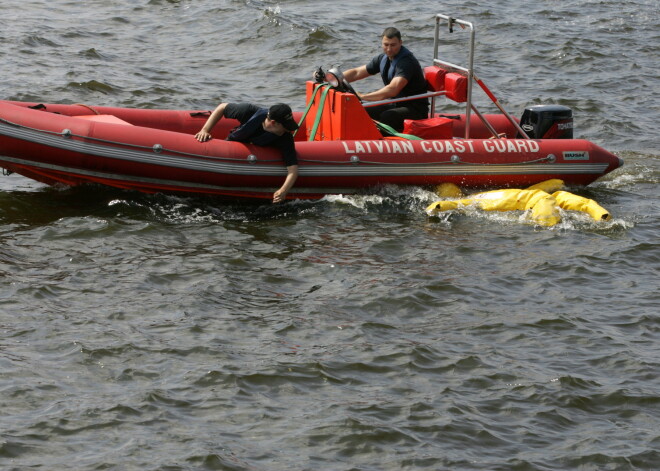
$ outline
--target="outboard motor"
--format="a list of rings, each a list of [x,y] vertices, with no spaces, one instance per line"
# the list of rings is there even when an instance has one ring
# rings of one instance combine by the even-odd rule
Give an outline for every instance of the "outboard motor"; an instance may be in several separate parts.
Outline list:
[[[573,120],[572,109],[568,107],[560,105],[534,105],[526,108],[523,113],[520,124],[522,128],[531,139],[573,139]]]

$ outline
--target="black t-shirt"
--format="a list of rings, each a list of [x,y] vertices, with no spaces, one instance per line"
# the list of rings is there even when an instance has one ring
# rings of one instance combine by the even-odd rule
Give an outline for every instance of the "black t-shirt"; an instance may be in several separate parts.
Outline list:
[[[393,77],[404,77],[408,82],[396,98],[427,93],[427,86],[423,71],[417,59],[411,54],[400,58],[396,61],[394,73]],[[372,59],[366,66],[367,72],[372,75],[376,74],[381,72],[380,66],[385,54],[379,54]],[[424,107],[428,108],[428,99],[426,98],[403,103],[413,105],[417,107]],[[385,65],[386,73],[392,62],[388,59]],[[386,85],[390,83],[383,80]]]
[[[278,136],[267,146],[277,148],[281,153],[286,166],[298,165],[293,136],[290,132],[285,132],[282,136]],[[225,107],[224,116],[231,119],[236,119],[242,124],[246,123],[254,114],[263,109],[251,103],[230,103]],[[255,139],[265,133],[272,134],[262,128],[264,126],[257,126],[254,132],[244,142],[250,143]]]

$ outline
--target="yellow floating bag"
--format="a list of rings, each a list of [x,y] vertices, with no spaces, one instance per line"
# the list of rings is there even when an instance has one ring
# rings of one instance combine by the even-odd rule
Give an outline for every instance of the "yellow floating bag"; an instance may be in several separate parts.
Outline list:
[[[537,189],[542,190],[550,194],[557,191],[564,189],[564,184],[563,180],[559,179],[549,179],[531,186],[526,189],[530,190]]]
[[[549,227],[553,226],[561,221],[561,217],[556,199],[550,195],[539,199],[531,209],[531,219],[537,224]]]
[[[437,185],[435,189],[435,193],[442,198],[459,198],[463,196],[463,193],[459,186],[452,183],[442,183]]]
[[[552,195],[562,209],[569,210],[579,211],[587,213],[596,221],[609,221],[611,217],[610,213],[605,209],[599,205],[593,200],[586,198],[564,191],[557,191]]]
[[[556,191],[559,188],[563,188],[564,182],[558,179],[551,179],[532,186],[527,189],[508,189],[494,190],[475,194],[468,198],[437,201],[427,207],[426,211],[429,216],[435,216],[440,212],[460,209],[472,206],[485,211],[524,211],[531,210],[531,219],[534,223],[545,226],[553,226],[561,221],[560,209],[571,210],[585,212],[598,221],[609,221],[611,217],[610,213],[599,205],[593,200],[564,191]],[[439,185],[436,189],[439,195],[445,197],[462,196],[459,187],[450,183]],[[552,195],[548,191],[554,191]]]
[[[426,208],[426,212],[430,215],[437,215],[438,212],[458,209],[473,206],[486,211],[505,211],[528,210],[533,208],[541,201],[543,201],[543,205],[537,209],[537,215],[540,219],[542,214],[546,214],[545,219],[550,220],[554,217],[558,217],[558,210],[553,210],[551,205],[555,201],[549,194],[541,190],[502,189],[504,190],[495,190],[476,194],[469,198],[454,200],[446,200],[434,202]]]

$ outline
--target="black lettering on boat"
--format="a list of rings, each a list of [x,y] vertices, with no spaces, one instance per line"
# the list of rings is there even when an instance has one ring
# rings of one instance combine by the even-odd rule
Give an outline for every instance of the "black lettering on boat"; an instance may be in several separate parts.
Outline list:
[[[564,150],[563,155],[564,160],[589,160],[589,152],[585,151],[565,151]]]

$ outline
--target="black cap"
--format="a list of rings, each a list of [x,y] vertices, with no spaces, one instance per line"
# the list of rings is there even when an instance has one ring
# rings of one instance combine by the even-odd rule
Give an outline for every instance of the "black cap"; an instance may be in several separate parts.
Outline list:
[[[294,131],[298,129],[298,125],[293,118],[292,111],[290,107],[286,104],[282,103],[278,103],[270,107],[268,114],[269,118],[283,125],[286,130],[290,131]]]

